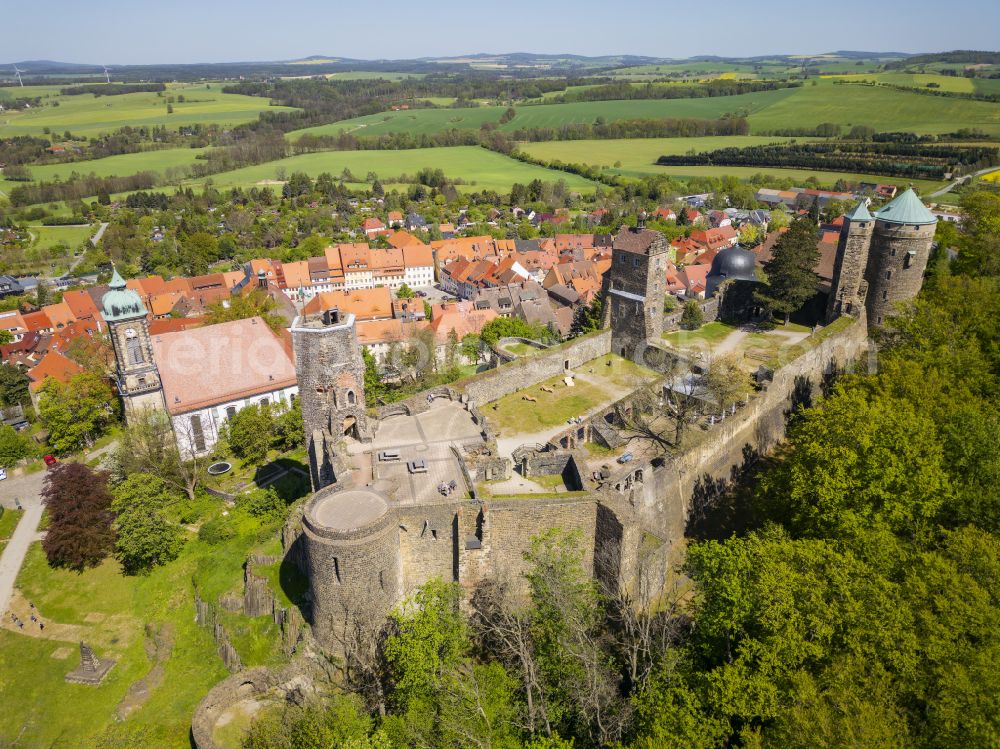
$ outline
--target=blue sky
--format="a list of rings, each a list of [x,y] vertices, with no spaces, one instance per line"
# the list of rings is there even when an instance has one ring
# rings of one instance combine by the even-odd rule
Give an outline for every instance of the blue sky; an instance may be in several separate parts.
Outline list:
[[[479,52],[544,52],[594,55],[623,53],[667,57],[684,57],[703,54],[735,56],[776,53],[817,53],[841,49],[907,52],[997,48],[1000,13],[999,0],[885,0],[873,3],[764,3],[751,0],[718,0],[708,3],[655,0],[558,2],[511,0],[500,4],[438,0],[423,3],[394,0],[105,0],[50,0],[42,4],[12,0],[4,3],[0,62],[41,59],[100,64],[211,62],[291,59],[317,54],[367,59],[457,55]]]

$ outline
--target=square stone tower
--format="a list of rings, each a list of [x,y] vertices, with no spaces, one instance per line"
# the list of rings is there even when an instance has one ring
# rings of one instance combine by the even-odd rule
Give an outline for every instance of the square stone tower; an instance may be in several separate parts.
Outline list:
[[[370,442],[371,436],[365,401],[363,361],[356,335],[354,315],[348,314],[342,316],[337,308],[320,314],[295,318],[291,328],[307,448],[309,452],[313,489],[317,490],[338,480],[338,474],[347,468],[346,460],[338,460],[337,445],[348,438]]]
[[[867,291],[866,270],[875,220],[868,210],[863,200],[851,211],[844,216],[844,222],[839,239],[832,283],[826,315],[827,324],[843,314],[858,316],[864,307]]]
[[[605,300],[605,318],[612,330],[612,351],[630,359],[647,341],[660,342],[663,330],[664,303],[669,244],[661,233],[644,228],[641,220],[638,228],[622,230],[613,243],[612,264],[605,278],[604,292]]]

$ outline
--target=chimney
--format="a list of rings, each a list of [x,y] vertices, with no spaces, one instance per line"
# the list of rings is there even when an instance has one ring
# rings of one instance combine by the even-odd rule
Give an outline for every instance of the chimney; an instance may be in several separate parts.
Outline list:
[[[264,289],[268,289],[268,282],[266,270],[262,268],[257,273],[257,284],[259,288]]]
[[[327,326],[336,325],[340,323],[340,315],[339,308],[334,308],[332,309],[324,310],[322,314],[323,324]]]

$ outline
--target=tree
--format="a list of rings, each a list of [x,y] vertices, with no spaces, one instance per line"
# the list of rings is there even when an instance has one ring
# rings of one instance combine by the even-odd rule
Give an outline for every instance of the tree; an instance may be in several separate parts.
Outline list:
[[[705,380],[705,385],[715,399],[718,406],[723,411],[748,395],[752,389],[752,385],[749,375],[742,367],[740,358],[735,354],[730,353],[712,358]]]
[[[590,304],[586,305],[580,305],[575,312],[572,327],[573,333],[582,334],[602,329],[604,321],[604,297],[602,292],[595,295]]]
[[[112,454],[110,471],[114,480],[119,483],[132,474],[149,474],[176,490],[184,492],[190,500],[195,499],[197,489],[201,483],[209,458],[198,454],[193,447],[194,443],[193,434],[189,434],[190,426],[178,426],[180,434],[175,435],[170,419],[165,412],[149,409],[133,415],[118,441],[118,446]]]
[[[114,534],[112,527],[111,497],[105,473],[95,471],[80,463],[62,463],[49,470],[41,494],[49,515],[50,523],[42,544],[50,565],[68,567],[79,571],[102,561],[113,548]]]
[[[367,406],[372,407],[378,405],[380,397],[384,394],[385,388],[378,367],[377,360],[367,347],[362,347],[361,351],[364,368],[364,383]]]
[[[932,421],[905,401],[885,395],[874,395],[862,388],[840,385],[818,407],[804,410],[788,431],[788,446],[776,468],[760,478],[759,498],[773,518],[781,520],[799,534],[831,538],[857,538],[873,526],[886,528],[911,540],[926,540],[933,531],[936,520],[952,494],[952,484],[943,464],[943,451]]]
[[[17,462],[31,454],[33,448],[31,440],[27,437],[8,425],[1,425],[0,430],[0,467],[13,467]]]
[[[704,323],[704,314],[699,303],[695,300],[688,300],[684,306],[680,323],[680,327],[685,330],[694,330],[700,328]]]
[[[284,451],[293,449],[304,443],[304,425],[301,407],[301,400],[297,399],[292,405],[279,411],[274,420],[275,435],[274,444],[277,449]]]
[[[29,385],[28,377],[20,368],[5,361],[0,366],[0,403],[5,406],[23,405],[30,402]]]
[[[210,325],[219,323],[256,317],[261,317],[272,331],[277,332],[287,326],[284,318],[277,310],[277,301],[264,291],[258,288],[245,295],[235,295],[226,300],[227,305],[220,301],[209,305],[206,316],[206,323]]]
[[[775,245],[772,257],[764,266],[768,281],[764,288],[754,293],[758,301],[771,310],[783,313],[786,325],[791,314],[801,308],[805,302],[815,294],[820,279],[814,269],[819,258],[815,224],[808,219],[800,218],[793,222],[788,231],[779,238]]]
[[[126,574],[138,574],[177,558],[183,543],[182,529],[166,519],[163,513],[164,508],[176,501],[176,496],[169,492],[166,484],[155,475],[138,473],[132,475],[112,489],[113,500],[110,507],[115,516],[113,527],[116,535],[115,554]]]
[[[460,350],[463,357],[467,362],[474,364],[478,364],[482,357],[483,351],[483,343],[479,335],[472,333],[468,333],[461,339]]]
[[[10,331],[6,330],[0,330],[0,345],[6,345],[12,343],[14,339],[13,335]]]
[[[287,702],[282,710],[261,715],[254,720],[242,743],[243,749],[392,749],[390,742],[382,731],[373,731],[372,720],[366,713],[360,698],[351,694],[334,694],[321,705],[311,704],[300,707]]]
[[[114,398],[109,385],[99,374],[85,372],[73,376],[65,384],[53,378],[46,379],[39,390],[39,415],[49,431],[48,441],[54,450],[60,453],[67,453],[91,445],[100,436],[115,417]]]
[[[407,284],[403,283],[399,287],[396,292],[396,299],[411,299],[415,297],[415,293]]]
[[[231,417],[225,428],[225,438],[234,454],[243,461],[244,465],[257,466],[264,464],[271,446],[274,421],[271,406],[267,404],[254,404],[243,408]]]
[[[531,567],[527,575],[533,614],[533,630],[540,673],[545,686],[551,719],[566,726],[580,724],[592,743],[601,746],[613,743],[621,737],[631,717],[628,703],[621,699],[620,680],[601,632],[602,616],[598,593],[593,577],[584,571],[580,533],[551,530],[534,537],[525,558]]]

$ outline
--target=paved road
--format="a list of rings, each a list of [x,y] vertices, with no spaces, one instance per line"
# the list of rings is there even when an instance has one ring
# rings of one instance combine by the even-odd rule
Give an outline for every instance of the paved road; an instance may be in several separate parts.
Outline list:
[[[928,195],[928,198],[934,198],[939,197],[947,193],[957,186],[961,184],[965,181],[966,177],[962,177],[953,181],[946,186]],[[977,177],[997,170],[996,166],[983,169],[976,172],[972,175]]]
[[[99,227],[97,231],[90,241],[95,248],[100,241],[105,231],[110,224],[107,222],[102,222]]]
[[[0,502],[4,507],[15,508],[15,498],[18,498],[25,512],[0,557],[0,616],[5,616],[14,587],[15,582],[30,544],[39,539],[38,526],[42,516],[43,506],[39,496],[45,476],[44,470],[30,474],[12,477],[0,483]]]

